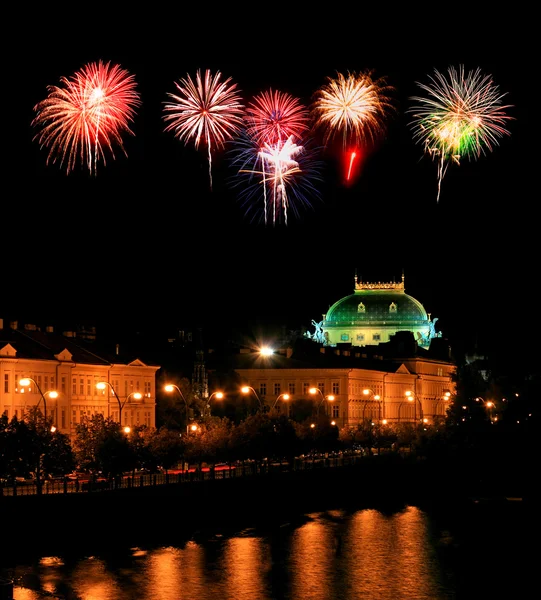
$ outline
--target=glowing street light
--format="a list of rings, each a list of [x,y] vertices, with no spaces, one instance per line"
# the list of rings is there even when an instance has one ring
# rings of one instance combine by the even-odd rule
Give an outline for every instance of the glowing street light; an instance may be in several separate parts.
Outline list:
[[[208,397],[206,408],[208,409],[209,415],[210,417],[211,413],[211,400],[214,398],[221,400],[225,397],[224,393],[221,391],[215,391]]]
[[[272,406],[271,410],[274,410],[276,406],[279,399],[281,398],[285,401],[287,402],[291,398],[290,394],[286,393],[280,393],[276,398]]]
[[[188,420],[189,422],[188,404],[180,388],[175,384],[167,384],[164,386],[164,390],[168,393],[170,393],[176,390],[185,404],[186,414],[186,428],[187,432],[189,431],[189,427]],[[210,397],[209,400],[210,402]]]
[[[439,400],[437,400],[435,408],[435,416],[439,416],[438,413],[438,408],[441,403],[446,403],[450,401],[451,397],[451,392],[447,391],[445,391],[442,396]]]
[[[408,390],[405,393],[406,398],[409,402],[413,402],[417,401],[419,403],[420,411],[421,422],[426,422],[424,421],[422,405],[420,399],[412,392]],[[415,405],[414,413],[414,417],[415,423],[417,418],[416,404]]]
[[[132,397],[136,400],[141,400],[143,396],[140,392],[132,392],[127,396],[123,402],[121,400],[119,396],[111,383],[107,381],[101,381],[96,384],[96,388],[103,391],[108,387],[111,389],[112,394],[116,399],[118,403],[119,409],[119,423],[122,427],[122,410],[126,403],[128,403],[130,398]]]
[[[380,395],[376,394],[373,390],[369,388],[365,388],[362,392],[364,396],[366,396],[369,398],[363,403],[362,418],[364,422],[365,409],[368,403],[375,401],[378,402],[378,420],[381,420],[381,404],[379,403]]]
[[[495,407],[495,403],[492,401],[483,399],[482,397],[476,397],[475,400],[477,402],[482,402],[485,407],[489,409],[489,417],[492,423],[493,420],[492,413],[493,408]]]
[[[309,389],[309,393],[312,395],[316,395],[318,393],[320,394],[322,398],[317,407],[317,417],[319,417],[319,411],[321,406],[324,402],[326,400],[330,402],[334,401],[335,400],[335,396],[333,395],[329,395],[325,396],[321,390],[322,389],[316,388],[318,387],[313,387]]]
[[[251,392],[254,394],[258,401],[260,409],[262,409],[263,405],[261,400],[259,396],[253,387],[248,385],[244,385],[241,389],[241,392],[245,395],[249,394]]]
[[[58,398],[58,392],[53,390],[43,393],[39,385],[36,380],[31,377],[26,377],[19,380],[19,385],[24,388],[25,387],[30,387],[31,383],[34,383],[40,395],[40,399],[37,404],[35,408],[39,407],[41,400],[43,400],[44,410],[44,421],[46,426],[47,413],[46,398],[47,393],[52,400]]]

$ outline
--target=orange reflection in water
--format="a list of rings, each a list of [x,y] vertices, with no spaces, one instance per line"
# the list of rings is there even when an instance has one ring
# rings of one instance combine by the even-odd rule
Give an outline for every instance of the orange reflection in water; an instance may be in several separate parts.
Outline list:
[[[223,549],[223,557],[222,564],[224,568],[223,579],[225,595],[216,600],[254,600],[268,597],[265,588],[265,581],[270,568],[270,548],[259,538],[240,537],[228,540]]]
[[[326,523],[319,520],[314,520],[300,527],[294,534],[291,544],[291,571],[294,576],[291,582],[292,598],[310,598],[310,600],[327,600],[332,597],[332,565],[333,555],[329,552],[329,548],[334,548],[335,542],[332,529]]]
[[[426,529],[425,517],[419,509],[407,506],[402,512],[388,516],[376,510],[364,510],[355,514],[348,535],[344,541],[342,551],[349,553],[348,569],[351,580],[352,598],[357,594],[366,594],[374,598],[388,599],[421,597],[422,598],[437,597],[437,583],[430,578],[430,562],[428,536]]]

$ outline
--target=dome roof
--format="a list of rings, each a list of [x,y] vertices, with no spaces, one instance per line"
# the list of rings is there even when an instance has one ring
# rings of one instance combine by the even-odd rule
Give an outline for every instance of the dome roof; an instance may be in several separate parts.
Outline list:
[[[306,336],[327,345],[334,345],[345,342],[355,345],[376,344],[389,341],[393,335],[401,331],[411,331],[420,346],[427,347],[432,337],[439,337],[434,328],[435,323],[419,301],[405,293],[404,274],[400,283],[364,283],[355,278],[354,293],[339,300],[332,305],[320,323],[312,322],[316,329],[315,333]]]
[[[422,325],[426,324],[428,317],[426,312],[420,302],[402,291],[374,289],[370,290],[357,291],[353,294],[339,300],[331,306],[325,318],[325,326],[342,325],[355,323],[360,325],[364,323],[373,325],[382,324],[388,325],[409,323],[413,325]]]

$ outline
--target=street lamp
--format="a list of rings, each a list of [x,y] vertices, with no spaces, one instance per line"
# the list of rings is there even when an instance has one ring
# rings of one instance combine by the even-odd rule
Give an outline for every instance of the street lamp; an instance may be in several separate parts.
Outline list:
[[[286,393],[280,393],[276,398],[272,406],[271,410],[274,410],[279,399],[281,398],[285,401],[287,401],[291,398],[290,394]]]
[[[378,402],[378,420],[381,420],[381,405],[379,402],[380,396],[373,391],[373,390],[369,388],[365,388],[362,392],[364,396],[371,396],[363,403],[362,420],[364,421],[365,410],[366,406],[369,402],[376,401]]]
[[[251,391],[254,394],[258,401],[261,410],[264,407],[261,400],[259,396],[253,387],[248,385],[244,385],[241,389],[241,392],[246,395],[250,393]]]
[[[113,395],[117,400],[119,408],[119,423],[122,427],[122,411],[125,404],[129,402],[130,396],[137,400],[142,399],[143,395],[139,392],[131,392],[125,399],[123,403],[119,396],[111,383],[107,381],[103,381],[96,384],[96,388],[100,390],[105,390],[107,386],[110,388]]]
[[[492,401],[483,399],[482,397],[476,397],[475,400],[477,402],[482,402],[485,407],[489,409],[489,417],[492,423],[493,420],[492,411],[495,405],[496,404]]]
[[[408,391],[404,392],[406,397],[409,402],[415,402],[415,401],[419,402],[420,412],[421,422],[424,422],[423,411],[421,402],[419,398],[412,392],[408,390]],[[414,419],[416,423],[417,416],[416,407],[417,405],[415,403],[414,414]]]
[[[220,391],[216,391],[212,393],[211,394],[208,399],[207,402],[206,408],[207,408],[209,412],[209,417],[211,414],[211,401],[214,397],[219,400],[222,400],[224,397],[224,393]]]
[[[318,387],[313,387],[309,389],[309,393],[313,395],[314,395],[318,393],[320,394],[322,398],[317,407],[317,417],[319,417],[319,411],[321,406],[325,400],[330,401],[332,401],[331,402],[335,400],[335,396],[333,395],[329,395],[325,396],[321,390],[322,389],[316,388]]]
[[[189,419],[188,408],[188,404],[180,388],[175,384],[167,384],[164,386],[164,390],[168,393],[170,393],[176,390],[185,404],[186,412],[186,428],[188,434],[189,429],[189,425],[188,423]],[[210,402],[210,397],[209,400]]]
[[[445,391],[442,396],[439,400],[437,400],[435,408],[435,416],[439,416],[438,412],[438,408],[441,402],[442,403],[446,403],[450,401],[451,396],[451,392],[447,391]]]
[[[45,427],[47,426],[46,419],[47,421],[47,416],[46,395],[48,394],[51,399],[55,399],[58,398],[58,392],[53,390],[43,393],[39,385],[36,380],[31,377],[27,377],[19,379],[19,385],[24,388],[25,387],[30,387],[32,381],[37,389],[41,397],[36,406],[36,408],[39,407],[41,400],[43,400],[44,410],[44,417]]]

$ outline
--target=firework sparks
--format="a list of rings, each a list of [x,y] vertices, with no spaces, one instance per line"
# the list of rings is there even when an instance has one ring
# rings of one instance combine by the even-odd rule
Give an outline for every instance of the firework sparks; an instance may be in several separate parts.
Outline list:
[[[196,150],[202,141],[207,146],[210,184],[212,189],[212,153],[214,147],[223,148],[228,141],[242,130],[244,109],[240,96],[236,90],[237,85],[229,78],[222,82],[222,76],[219,71],[213,74],[207,69],[203,78],[200,70],[198,70],[194,81],[189,74],[178,83],[174,82],[179,94],[167,93],[172,100],[164,105],[164,120],[167,124],[165,131],[172,131],[177,138],[185,143],[193,139]]]
[[[385,119],[393,108],[389,94],[393,88],[387,85],[384,78],[374,79],[372,71],[359,74],[350,73],[346,76],[340,73],[334,79],[328,78],[326,84],[316,92],[312,110],[316,125],[324,130],[324,140],[326,144],[334,138],[341,136],[344,148],[349,144],[364,144],[375,141],[385,132]]]
[[[418,84],[428,95],[424,97],[415,96],[410,99],[418,103],[407,112],[413,113],[414,119],[411,124],[414,130],[414,140],[423,144],[425,152],[438,161],[438,186],[437,201],[439,202],[442,180],[451,161],[457,164],[465,156],[473,160],[492,150],[500,138],[511,133],[504,127],[510,118],[505,111],[512,105],[502,105],[502,100],[505,95],[500,93],[491,76],[482,74],[479,68],[466,74],[462,65],[458,70],[453,67],[448,68],[448,78],[436,70],[434,77],[429,77],[431,84]]]
[[[129,126],[135,115],[136,109],[141,104],[134,77],[118,65],[113,65],[99,61],[85,66],[69,78],[61,77],[60,82],[63,86],[48,86],[48,97],[37,104],[34,108],[36,115],[31,124],[42,129],[34,138],[43,147],[49,147],[47,163],[60,161],[60,166],[66,165],[67,175],[73,170],[78,159],[87,166],[91,174],[96,174],[97,164],[100,158],[105,162],[105,149],[108,147],[114,159],[113,142],[116,142],[126,155],[122,138],[123,131],[134,135]]]
[[[246,129],[248,136],[252,138],[257,145],[269,144],[273,145],[282,143],[290,138],[301,139],[309,129],[310,117],[308,109],[301,104],[299,100],[286,93],[271,90],[256,95],[246,110]]]
[[[232,163],[237,170],[234,185],[247,184],[240,195],[241,201],[254,220],[260,216],[259,199],[263,197],[263,211],[262,220],[266,224],[271,220],[273,225],[283,222],[287,226],[289,211],[299,218],[301,207],[311,207],[310,197],[316,198],[320,195],[313,182],[320,178],[320,164],[316,159],[316,154],[310,147],[309,142],[301,146],[295,143],[293,136],[284,141],[279,141],[273,144],[266,142],[260,147],[244,132],[235,142]]]

